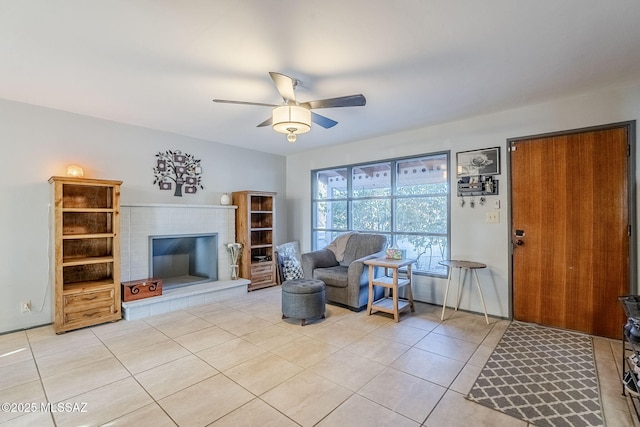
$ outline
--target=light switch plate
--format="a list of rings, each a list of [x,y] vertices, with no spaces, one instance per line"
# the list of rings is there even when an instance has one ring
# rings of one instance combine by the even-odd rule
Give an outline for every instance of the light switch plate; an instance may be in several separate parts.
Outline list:
[[[500,199],[496,199],[493,201],[493,205],[494,209],[500,209]]]

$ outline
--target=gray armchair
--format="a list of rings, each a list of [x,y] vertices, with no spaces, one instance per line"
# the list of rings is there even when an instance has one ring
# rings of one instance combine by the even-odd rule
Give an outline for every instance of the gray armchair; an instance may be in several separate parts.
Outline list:
[[[315,251],[302,254],[301,259],[305,278],[311,278],[322,280],[326,286],[326,301],[357,311],[365,309],[368,301],[368,266],[363,265],[366,259],[375,258],[383,256],[386,245],[386,237],[382,235],[365,233],[354,233],[349,235],[345,243],[339,244],[337,252],[335,242],[339,240],[340,236],[325,248]],[[374,300],[382,297],[384,289],[379,287],[375,289]]]

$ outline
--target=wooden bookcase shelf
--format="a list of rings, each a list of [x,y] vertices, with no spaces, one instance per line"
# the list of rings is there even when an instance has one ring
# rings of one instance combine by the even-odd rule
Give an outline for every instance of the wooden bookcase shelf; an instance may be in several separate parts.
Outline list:
[[[64,258],[63,263],[62,262],[63,267],[72,266],[85,265],[103,263],[113,263],[114,259],[110,256],[101,256],[103,257],[97,256],[99,257],[86,257],[68,258]]]
[[[233,204],[238,207],[236,215],[236,240],[243,245],[240,261],[240,276],[251,280],[248,290],[253,290],[276,285],[275,242],[275,197],[277,193],[253,191],[241,191],[232,193]]]
[[[54,312],[54,328],[57,333],[105,322],[119,320],[121,316],[120,296],[119,215],[120,181],[114,181],[60,177],[53,177],[48,180],[51,185],[52,224],[51,228],[53,252],[52,264]]]

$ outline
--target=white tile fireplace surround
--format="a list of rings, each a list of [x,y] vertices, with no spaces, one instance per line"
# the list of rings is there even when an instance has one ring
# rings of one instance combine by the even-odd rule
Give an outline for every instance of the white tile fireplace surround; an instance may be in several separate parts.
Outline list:
[[[121,278],[123,282],[148,278],[150,274],[149,236],[162,235],[176,235],[210,233],[217,233],[218,243],[218,280],[166,290],[163,295],[130,302],[123,302],[122,307],[123,315],[126,320],[133,320],[192,306],[235,297],[246,293],[249,281],[245,279],[230,280],[229,255],[223,244],[235,241],[235,206],[159,204],[123,204],[120,209],[121,245]]]

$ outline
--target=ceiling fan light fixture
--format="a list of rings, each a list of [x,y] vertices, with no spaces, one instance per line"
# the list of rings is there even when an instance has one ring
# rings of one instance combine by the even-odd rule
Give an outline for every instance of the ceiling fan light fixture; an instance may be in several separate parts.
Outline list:
[[[272,112],[272,127],[275,131],[287,135],[288,142],[295,142],[297,135],[308,132],[311,127],[311,112],[309,109],[296,105],[286,105],[274,108]]]

